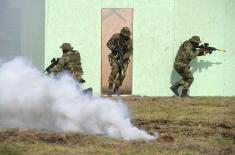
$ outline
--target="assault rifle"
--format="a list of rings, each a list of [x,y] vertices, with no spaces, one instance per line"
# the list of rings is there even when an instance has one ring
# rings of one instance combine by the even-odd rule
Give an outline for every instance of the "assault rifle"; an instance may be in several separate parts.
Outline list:
[[[58,64],[59,60],[59,58],[54,58],[51,60],[51,64],[45,69],[43,73],[47,72],[49,74],[52,72],[50,71],[54,66]]]
[[[200,45],[196,48],[203,49],[209,51],[210,54],[214,51],[218,50],[217,51],[225,52],[226,51],[222,49],[218,49],[214,47],[210,47],[209,44],[210,43],[205,43]]]
[[[119,68],[119,74],[122,75],[123,75],[123,71],[124,67],[123,62],[123,50],[121,46],[120,45],[120,39],[118,42],[118,49],[117,53],[118,57],[117,61]]]

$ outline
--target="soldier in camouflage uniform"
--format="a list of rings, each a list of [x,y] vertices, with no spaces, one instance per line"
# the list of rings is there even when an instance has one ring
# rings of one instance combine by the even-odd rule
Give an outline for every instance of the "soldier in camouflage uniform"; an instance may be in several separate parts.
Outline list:
[[[73,75],[74,79],[80,82],[84,82],[83,78],[82,80],[83,71],[81,65],[81,60],[79,52],[75,50],[73,50],[73,48],[70,43],[64,43],[59,47],[62,49],[63,53],[62,57],[59,60],[58,64],[53,67],[50,71],[54,73],[55,74],[57,74],[63,71],[67,71],[71,73]]]
[[[189,89],[194,79],[191,70],[190,72],[190,67],[189,65],[191,60],[197,56],[201,56],[211,52],[203,49],[197,49],[198,45],[202,42],[201,41],[199,36],[193,36],[190,39],[185,41],[180,47],[176,56],[174,66],[175,70],[182,76],[182,79],[178,82],[177,82],[172,86],[170,88],[176,96],[179,96],[178,89],[181,86],[183,86],[181,97],[187,97]]]
[[[126,73],[130,59],[129,59],[132,54],[133,50],[133,48],[132,39],[130,38],[131,34],[130,29],[127,27],[123,27],[120,32],[113,35],[109,41],[108,40],[107,46],[111,51],[111,53],[109,55],[109,62],[111,66],[111,71],[108,82],[109,82],[109,90],[108,94],[111,95],[112,93],[117,94],[119,94],[119,87],[121,86],[126,75]],[[121,49],[123,56],[122,58],[123,62],[123,64],[121,68],[120,67],[120,60],[118,52],[120,52]],[[113,86],[114,82],[115,84],[114,90],[113,91]]]

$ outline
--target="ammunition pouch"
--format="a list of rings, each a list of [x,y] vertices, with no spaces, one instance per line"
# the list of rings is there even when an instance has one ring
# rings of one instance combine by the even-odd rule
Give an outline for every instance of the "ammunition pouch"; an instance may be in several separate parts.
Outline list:
[[[112,64],[113,59],[114,60],[118,60],[117,57],[118,59],[118,55],[113,54],[115,53],[110,53],[108,56],[108,60],[111,66]]]

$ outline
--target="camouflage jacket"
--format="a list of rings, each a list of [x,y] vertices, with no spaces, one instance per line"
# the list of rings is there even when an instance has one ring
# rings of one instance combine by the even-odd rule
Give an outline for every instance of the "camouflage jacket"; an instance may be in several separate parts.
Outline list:
[[[108,40],[107,46],[112,52],[112,54],[117,55],[117,51],[118,52],[120,47],[119,47],[120,45],[122,50],[123,48],[123,59],[125,60],[129,60],[129,57],[132,55],[133,51],[133,45],[132,40],[130,37],[129,40],[125,41],[126,42],[121,41],[120,37],[120,33],[117,33],[113,35],[109,41]]]
[[[58,64],[51,69],[51,73],[52,72],[56,74],[63,71],[68,71],[74,75],[76,75],[80,75],[81,76],[77,76],[78,77],[80,78],[78,79],[76,77],[74,78],[78,80],[80,80],[82,74],[83,76],[83,71],[81,65],[81,60],[79,52],[75,50],[71,50],[68,52],[64,53],[60,59],[59,60]]]
[[[185,67],[189,65],[191,60],[197,56],[201,56],[206,54],[207,53],[209,52],[201,49],[193,49],[192,43],[188,40],[184,42],[180,47],[176,56],[174,65],[179,66]]]

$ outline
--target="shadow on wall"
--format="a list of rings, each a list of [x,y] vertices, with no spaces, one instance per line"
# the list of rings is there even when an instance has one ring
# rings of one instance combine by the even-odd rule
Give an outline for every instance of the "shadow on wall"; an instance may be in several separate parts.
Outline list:
[[[198,71],[201,72],[204,70],[206,70],[210,67],[212,67],[214,65],[220,65],[223,63],[219,62],[211,62],[207,60],[199,60],[196,58],[194,59],[193,59],[190,65],[191,66],[191,70],[193,74]],[[181,79],[181,77],[173,67],[173,69],[171,75],[171,80],[170,78],[171,84],[172,85]]]

